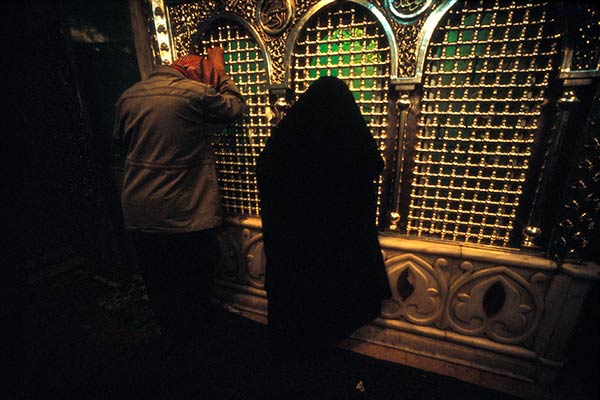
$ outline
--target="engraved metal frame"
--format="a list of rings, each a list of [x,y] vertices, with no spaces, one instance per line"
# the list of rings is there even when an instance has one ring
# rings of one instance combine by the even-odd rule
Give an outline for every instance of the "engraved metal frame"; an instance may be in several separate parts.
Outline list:
[[[404,85],[411,84],[420,84],[423,77],[423,69],[428,48],[433,34],[440,21],[455,4],[459,0],[448,0],[434,9],[427,19],[420,31],[417,40],[417,58],[415,71],[415,75],[411,77],[397,77],[393,79],[391,83]]]
[[[272,61],[270,55],[264,42],[254,26],[244,19],[236,14],[229,12],[225,12],[213,16],[208,19],[198,26],[197,32],[192,37],[191,43],[189,51],[191,52],[195,52],[195,46],[206,31],[209,28],[221,20],[229,20],[241,25],[251,34],[258,45],[262,53],[265,60],[265,64],[267,79],[267,85],[270,86],[271,82],[270,80],[272,68]]]
[[[256,15],[255,17],[261,27],[267,34],[272,35],[276,35],[285,30],[291,22],[293,20],[296,8],[294,0],[279,0],[284,2],[285,10],[286,8],[287,15],[284,21],[282,21],[281,26],[275,27],[277,28],[272,28],[265,23],[262,17],[263,7],[268,0],[260,0],[257,5],[256,10]]]
[[[336,2],[336,0],[321,0],[310,8],[299,20],[292,29],[287,39],[284,54],[284,65],[286,65],[285,83],[287,87],[291,87],[292,60],[294,52],[294,48],[296,44],[298,37],[303,30],[307,22],[315,15],[324,8]],[[348,0],[347,3],[354,3],[365,8],[374,15],[383,28],[389,44],[390,50],[391,73],[390,78],[391,81],[397,78],[398,61],[397,42],[391,26],[381,11],[372,4],[365,0]]]
[[[398,19],[400,23],[404,23],[408,24],[425,12],[432,4],[432,0],[425,0],[416,10],[411,13],[405,13],[398,10],[394,5],[395,0],[386,0],[385,3],[387,9]]]

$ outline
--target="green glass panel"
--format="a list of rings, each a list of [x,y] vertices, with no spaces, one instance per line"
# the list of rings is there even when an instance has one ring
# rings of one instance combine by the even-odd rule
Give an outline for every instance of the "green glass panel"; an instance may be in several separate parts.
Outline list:
[[[351,56],[348,54],[346,54],[342,56],[342,63],[345,64],[350,64],[351,60]]]
[[[459,88],[453,90],[454,98],[460,99],[461,97],[462,99],[465,93],[465,89]]]
[[[445,48],[445,56],[454,56],[456,53],[456,46],[449,46]]]
[[[317,71],[315,69],[311,69],[310,71],[309,69],[309,74],[310,78],[316,78],[317,74]]]
[[[375,73],[375,67],[371,66],[367,66],[366,68],[365,66],[365,74],[368,76],[373,76]]]
[[[342,50],[346,52],[349,52],[351,48],[351,43],[346,41],[347,42],[342,42]]]
[[[328,57],[324,56],[322,56],[318,58],[319,65],[324,66],[326,66],[327,65]]]
[[[464,57],[469,55],[471,52],[472,46],[468,45],[461,45],[460,48],[459,52],[460,56]]]
[[[331,46],[331,50],[334,52],[338,52],[340,47],[339,43],[333,43]]]
[[[331,56],[331,63],[334,65],[338,65],[339,63],[340,57],[338,55],[335,55]]]
[[[464,41],[469,41],[473,40],[474,36],[474,31],[469,29],[470,30],[465,30],[461,32],[461,40]]]
[[[341,72],[343,77],[349,77],[350,75],[350,69],[349,67],[346,67],[342,68]]]
[[[356,92],[352,92],[353,98],[354,96],[355,101],[359,101],[360,99],[360,93]]]
[[[353,70],[353,76],[360,76],[362,72],[362,67],[354,67]]]
[[[452,61],[445,61],[444,64],[444,71],[452,71],[455,63]]]
[[[481,56],[485,54],[485,49],[486,49],[485,45],[476,45],[475,48],[475,53],[477,56]]]
[[[352,88],[355,89],[360,89],[361,83],[361,81],[359,80],[352,80]]]
[[[230,43],[229,46],[231,50],[236,50],[238,46],[237,42],[235,41],[234,41]]]
[[[488,25],[491,23],[492,19],[492,13],[486,13],[482,16],[481,21],[481,23],[484,25]]]
[[[464,23],[465,25],[470,26],[474,25],[476,21],[476,15],[474,14],[470,14],[465,18]]]
[[[477,38],[479,41],[483,41],[488,40],[489,34],[489,30],[485,29],[484,29],[477,31]]]
[[[450,30],[452,31],[448,31],[448,42],[451,43],[457,42],[458,38],[458,31],[454,30]]]
[[[325,76],[327,76],[327,69],[319,69],[319,75],[320,77]]]
[[[319,45],[319,53],[327,53],[328,51],[328,45],[325,43],[323,43]]]
[[[367,91],[363,93],[363,98],[368,101],[372,100],[373,96],[373,92],[371,91]],[[370,104],[369,106],[369,110],[371,108]]]
[[[258,67],[260,70],[264,70],[265,66],[264,61],[260,61],[258,65]]]
[[[484,60],[478,58],[474,64],[474,66],[473,71],[476,72],[482,70],[484,65]]]
[[[365,78],[364,83],[365,88],[372,89],[374,85],[374,83],[373,79],[366,79]]]
[[[337,71],[340,71],[336,68],[332,68],[334,69],[331,69],[330,74],[332,76],[337,77],[339,72]]]
[[[464,60],[459,60],[458,63],[458,71],[465,71],[468,69],[468,65],[469,65],[468,61]]]

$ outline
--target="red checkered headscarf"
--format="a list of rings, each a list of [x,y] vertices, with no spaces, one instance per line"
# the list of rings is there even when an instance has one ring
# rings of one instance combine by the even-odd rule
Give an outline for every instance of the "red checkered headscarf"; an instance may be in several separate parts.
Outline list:
[[[181,57],[172,63],[171,66],[183,74],[186,78],[191,79],[216,87],[218,80],[218,75],[212,63],[207,59],[198,55],[190,54]]]

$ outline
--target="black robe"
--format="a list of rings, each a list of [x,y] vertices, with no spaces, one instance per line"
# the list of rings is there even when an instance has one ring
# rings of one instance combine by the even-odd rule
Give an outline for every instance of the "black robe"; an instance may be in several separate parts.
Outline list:
[[[379,316],[381,309],[381,300],[391,296],[375,224],[376,202],[376,181],[383,168],[383,160],[347,85],[335,77],[322,77],[313,83],[291,108],[285,117],[275,128],[257,162],[257,173],[264,238],[264,248],[267,259],[266,278],[270,332],[276,340],[288,341],[293,346],[301,344],[312,346],[335,344],[363,325]]]

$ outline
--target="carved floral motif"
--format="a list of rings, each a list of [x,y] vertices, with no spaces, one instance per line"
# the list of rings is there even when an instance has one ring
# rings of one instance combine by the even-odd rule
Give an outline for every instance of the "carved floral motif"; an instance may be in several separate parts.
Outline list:
[[[243,236],[243,241],[241,251],[241,256],[244,261],[244,270],[249,284],[254,287],[264,289],[264,283],[266,262],[266,258],[264,252],[263,233],[253,234],[248,229],[244,229],[242,234]]]
[[[264,252],[262,233],[257,233],[246,228],[240,231],[235,230],[233,231],[223,230],[218,232],[218,238],[220,249],[220,261],[217,273],[219,277],[228,281],[240,284],[246,284],[259,289],[263,289],[264,285],[266,258]]]
[[[533,275],[529,281],[511,269],[504,267],[487,268],[475,272],[473,265],[466,260],[460,267],[465,273],[450,286],[448,296],[446,318],[450,328],[460,333],[475,336],[486,336],[495,341],[502,343],[516,344],[525,341],[535,332],[543,311],[543,303],[540,286],[546,278],[543,274],[539,273]]]
[[[410,322],[421,325],[431,324],[437,321],[442,314],[447,292],[445,281],[442,275],[442,271],[449,263],[444,259],[437,259],[433,265],[418,256],[411,254],[403,254],[391,258],[385,262],[392,291],[392,298],[384,302],[382,313],[383,318],[397,319],[402,317]]]
[[[217,232],[217,237],[219,245],[220,255],[219,266],[217,273],[219,276],[227,280],[236,281],[242,269],[241,268],[240,256],[241,252],[238,244],[228,231],[223,230]]]

